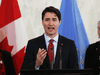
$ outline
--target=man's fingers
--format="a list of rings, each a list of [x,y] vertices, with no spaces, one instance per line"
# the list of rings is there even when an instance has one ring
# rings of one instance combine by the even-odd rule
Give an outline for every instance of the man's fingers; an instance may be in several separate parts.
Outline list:
[[[41,60],[44,60],[46,56],[47,55],[44,55]]]
[[[47,52],[45,52],[41,57],[41,59],[39,60],[43,61],[45,59]]]
[[[45,58],[47,53],[45,49],[44,51],[44,47],[43,49],[39,48],[37,55],[36,64],[36,66],[42,65],[43,62]]]
[[[47,52],[45,52],[40,56],[38,56],[38,60],[43,61],[45,59]]]
[[[42,50],[41,47],[40,49],[39,47],[38,54],[40,54]]]
[[[47,53],[46,50],[45,51],[43,47],[43,49],[39,48],[37,55],[37,59],[39,60],[44,57],[44,55]],[[45,53],[45,52],[46,52],[46,53]]]
[[[39,54],[40,56],[40,57],[45,54],[46,50],[44,50]]]
[[[38,56],[39,54],[40,56],[45,52],[47,51],[43,48],[41,48],[43,49],[39,48],[38,52]]]
[[[45,50],[46,51],[43,47],[42,49],[40,48],[39,47],[38,54],[42,54],[40,53],[43,52]]]

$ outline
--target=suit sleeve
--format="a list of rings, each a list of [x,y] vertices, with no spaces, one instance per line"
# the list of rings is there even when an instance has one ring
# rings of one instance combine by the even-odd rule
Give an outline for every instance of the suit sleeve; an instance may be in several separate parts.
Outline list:
[[[26,51],[24,59],[23,64],[21,68],[22,69],[35,69],[35,61],[36,59],[34,53],[34,43],[31,42],[33,41],[28,41],[28,44],[26,48]]]
[[[78,60],[77,52],[76,47],[74,41],[73,41],[71,45],[70,53],[69,64],[69,69],[79,69]]]
[[[92,68],[92,60],[93,56],[92,58],[93,54],[92,55],[93,51],[92,53],[93,49],[89,44],[89,46],[86,51],[85,57],[84,68]]]

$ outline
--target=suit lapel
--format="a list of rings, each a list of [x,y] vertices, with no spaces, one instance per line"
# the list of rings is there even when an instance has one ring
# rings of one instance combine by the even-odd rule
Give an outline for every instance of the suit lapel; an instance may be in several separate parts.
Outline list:
[[[43,34],[40,39],[39,45],[40,43],[40,48],[43,48],[47,50],[46,48],[46,44],[45,39]],[[47,55],[45,59],[44,58],[43,67],[44,65],[46,69],[50,69],[50,66],[48,54]]]

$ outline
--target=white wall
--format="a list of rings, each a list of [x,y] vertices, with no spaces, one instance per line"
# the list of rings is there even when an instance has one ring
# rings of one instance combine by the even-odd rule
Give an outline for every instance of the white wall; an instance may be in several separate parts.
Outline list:
[[[42,34],[43,34],[44,31],[42,26],[41,15],[42,10],[47,6],[54,6],[59,9],[60,9],[61,1],[62,0],[18,0],[22,16],[26,29],[28,35],[28,39],[31,39],[36,37]],[[77,0],[77,3],[82,17],[85,28],[89,39],[90,43],[93,43],[97,41],[98,40],[97,29],[97,23],[99,19],[100,21],[100,0]]]
[[[43,30],[41,18],[41,14],[43,10],[46,6],[55,6],[56,8],[60,8],[61,0],[18,0],[21,11],[25,26],[26,26],[26,28],[28,36],[29,39],[34,38],[42,34],[43,34],[44,30]]]

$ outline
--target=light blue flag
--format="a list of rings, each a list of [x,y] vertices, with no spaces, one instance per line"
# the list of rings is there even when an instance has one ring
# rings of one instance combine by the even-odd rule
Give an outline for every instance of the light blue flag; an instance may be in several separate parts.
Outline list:
[[[77,48],[78,59],[79,63],[78,61],[79,65],[80,70],[81,69],[84,69],[84,65],[85,53],[87,48],[89,44],[89,41],[85,30],[83,22],[81,18],[81,17],[77,4],[76,0],[62,0],[60,11],[61,13],[61,24],[60,24],[58,32],[62,35],[70,39],[74,40]]]

